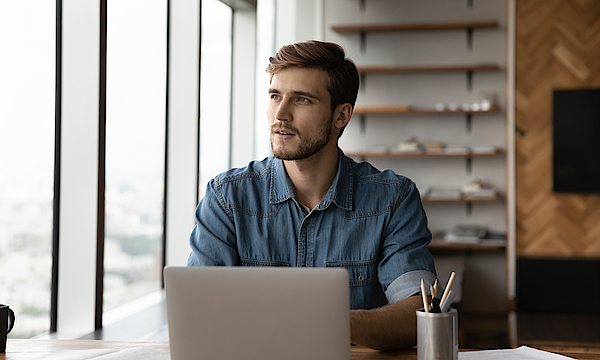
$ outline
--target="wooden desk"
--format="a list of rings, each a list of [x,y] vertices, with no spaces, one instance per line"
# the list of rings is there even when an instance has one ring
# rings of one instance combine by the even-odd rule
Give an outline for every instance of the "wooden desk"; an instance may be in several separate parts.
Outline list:
[[[7,354],[0,354],[0,360],[26,360],[39,358],[45,355],[49,355],[56,351],[65,350],[106,349],[125,349],[135,347],[141,347],[167,353],[169,352],[169,342],[146,342],[124,341],[82,340],[32,340],[8,339]],[[417,357],[415,348],[395,351],[383,352],[360,347],[351,347],[352,360],[415,360]],[[560,352],[563,354],[577,359],[600,360],[600,353],[594,353]]]

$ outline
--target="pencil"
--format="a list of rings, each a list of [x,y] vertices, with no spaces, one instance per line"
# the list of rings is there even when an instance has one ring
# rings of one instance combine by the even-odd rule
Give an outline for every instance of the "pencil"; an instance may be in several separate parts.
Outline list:
[[[456,272],[452,272],[445,289],[441,300],[441,304],[444,304],[444,302],[446,299],[448,295],[448,293],[452,285],[456,274],[454,273]]]
[[[425,312],[429,313],[429,306],[427,298],[427,296],[423,279],[421,279],[421,287],[423,303]]]

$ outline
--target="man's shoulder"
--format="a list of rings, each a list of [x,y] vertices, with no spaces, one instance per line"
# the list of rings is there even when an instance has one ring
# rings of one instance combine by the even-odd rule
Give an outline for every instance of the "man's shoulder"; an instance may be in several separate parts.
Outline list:
[[[252,161],[244,167],[230,169],[216,176],[213,180],[216,183],[220,185],[248,180],[263,180],[271,173],[273,165],[274,159],[273,157],[268,157],[259,161]]]
[[[357,162],[352,159],[347,157],[348,160],[352,169],[353,174],[358,183],[372,184],[375,185],[379,184],[386,185],[386,184],[393,185],[399,185],[403,187],[407,187],[413,184],[412,180],[405,176],[396,173],[390,169],[386,169],[380,170],[368,162],[365,161]]]

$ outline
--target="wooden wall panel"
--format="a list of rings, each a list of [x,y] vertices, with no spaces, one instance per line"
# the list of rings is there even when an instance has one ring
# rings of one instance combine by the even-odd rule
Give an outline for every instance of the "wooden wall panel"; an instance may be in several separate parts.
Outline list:
[[[600,87],[600,0],[516,0],[516,197],[517,229],[517,255],[537,257],[600,257],[600,195],[556,194],[552,190],[552,90],[560,88]]]

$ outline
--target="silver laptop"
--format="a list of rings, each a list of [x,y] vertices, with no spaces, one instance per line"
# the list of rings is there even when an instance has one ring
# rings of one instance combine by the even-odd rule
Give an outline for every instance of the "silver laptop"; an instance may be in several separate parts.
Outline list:
[[[344,269],[331,268],[230,267],[165,267],[164,273],[171,360],[209,359],[282,360],[307,359],[350,360],[350,310],[348,272]]]

